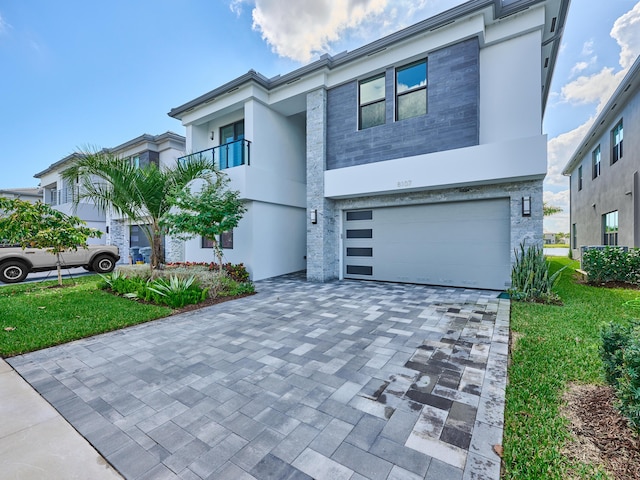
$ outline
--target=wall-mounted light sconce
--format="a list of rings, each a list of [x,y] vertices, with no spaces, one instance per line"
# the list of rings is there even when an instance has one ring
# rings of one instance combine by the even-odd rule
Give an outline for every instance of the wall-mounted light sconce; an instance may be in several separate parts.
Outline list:
[[[595,209],[596,208],[596,204],[594,204],[596,203],[592,204],[592,207]]]
[[[524,196],[526,197],[522,197],[522,216],[525,217],[531,216],[531,197],[529,196]]]
[[[629,191],[625,192],[625,195],[631,196],[632,195],[632,191]]]
[[[312,224],[317,224],[317,209],[315,209],[310,211],[310,220]]]
[[[213,140],[214,140],[214,131],[211,131],[210,139]]]

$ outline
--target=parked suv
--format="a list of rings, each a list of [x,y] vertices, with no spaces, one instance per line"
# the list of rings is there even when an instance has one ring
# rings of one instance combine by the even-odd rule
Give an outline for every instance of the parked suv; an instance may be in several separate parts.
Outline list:
[[[17,283],[23,281],[29,273],[33,272],[53,270],[57,270],[57,256],[44,249],[32,248],[22,248],[18,246],[12,246],[0,245],[0,281],[6,283]],[[63,268],[82,267],[90,271],[94,271],[98,273],[107,273],[112,271],[120,257],[117,246],[105,245],[89,245],[85,247],[79,247],[76,251],[72,250],[65,251],[61,255],[61,264]]]

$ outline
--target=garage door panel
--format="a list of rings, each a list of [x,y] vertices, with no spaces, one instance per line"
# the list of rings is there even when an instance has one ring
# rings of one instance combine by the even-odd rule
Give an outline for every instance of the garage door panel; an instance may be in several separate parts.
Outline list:
[[[366,278],[378,280],[500,289],[504,289],[510,273],[510,216],[509,199],[501,199],[372,209],[365,213],[346,214],[345,219],[349,217],[356,220],[345,221],[344,249],[343,254],[346,278]],[[354,268],[348,266],[371,266],[370,273],[366,275],[348,273],[365,270]],[[358,230],[367,231],[366,235],[362,233],[353,233]]]

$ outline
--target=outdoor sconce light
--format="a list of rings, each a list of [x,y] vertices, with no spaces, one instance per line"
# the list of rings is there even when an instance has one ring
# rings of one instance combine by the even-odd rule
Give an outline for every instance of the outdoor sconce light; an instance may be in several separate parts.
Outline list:
[[[214,131],[211,131],[211,134],[210,139],[213,140],[214,140]]]
[[[522,197],[522,216],[525,217],[531,216],[531,197],[529,196],[525,196],[527,197]]]
[[[310,211],[310,220],[312,224],[317,224],[317,210],[315,209]]]

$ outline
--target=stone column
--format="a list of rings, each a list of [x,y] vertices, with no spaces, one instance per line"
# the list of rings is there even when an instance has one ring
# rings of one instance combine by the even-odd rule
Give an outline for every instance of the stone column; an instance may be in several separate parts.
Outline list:
[[[307,123],[306,127],[307,171],[307,280],[324,282],[338,277],[339,236],[337,230],[336,212],[333,200],[324,198],[324,172],[326,168],[326,142],[327,120],[326,110],[327,100],[327,91],[323,88],[310,92],[307,96]],[[316,212],[317,223],[311,223],[312,212]]]

